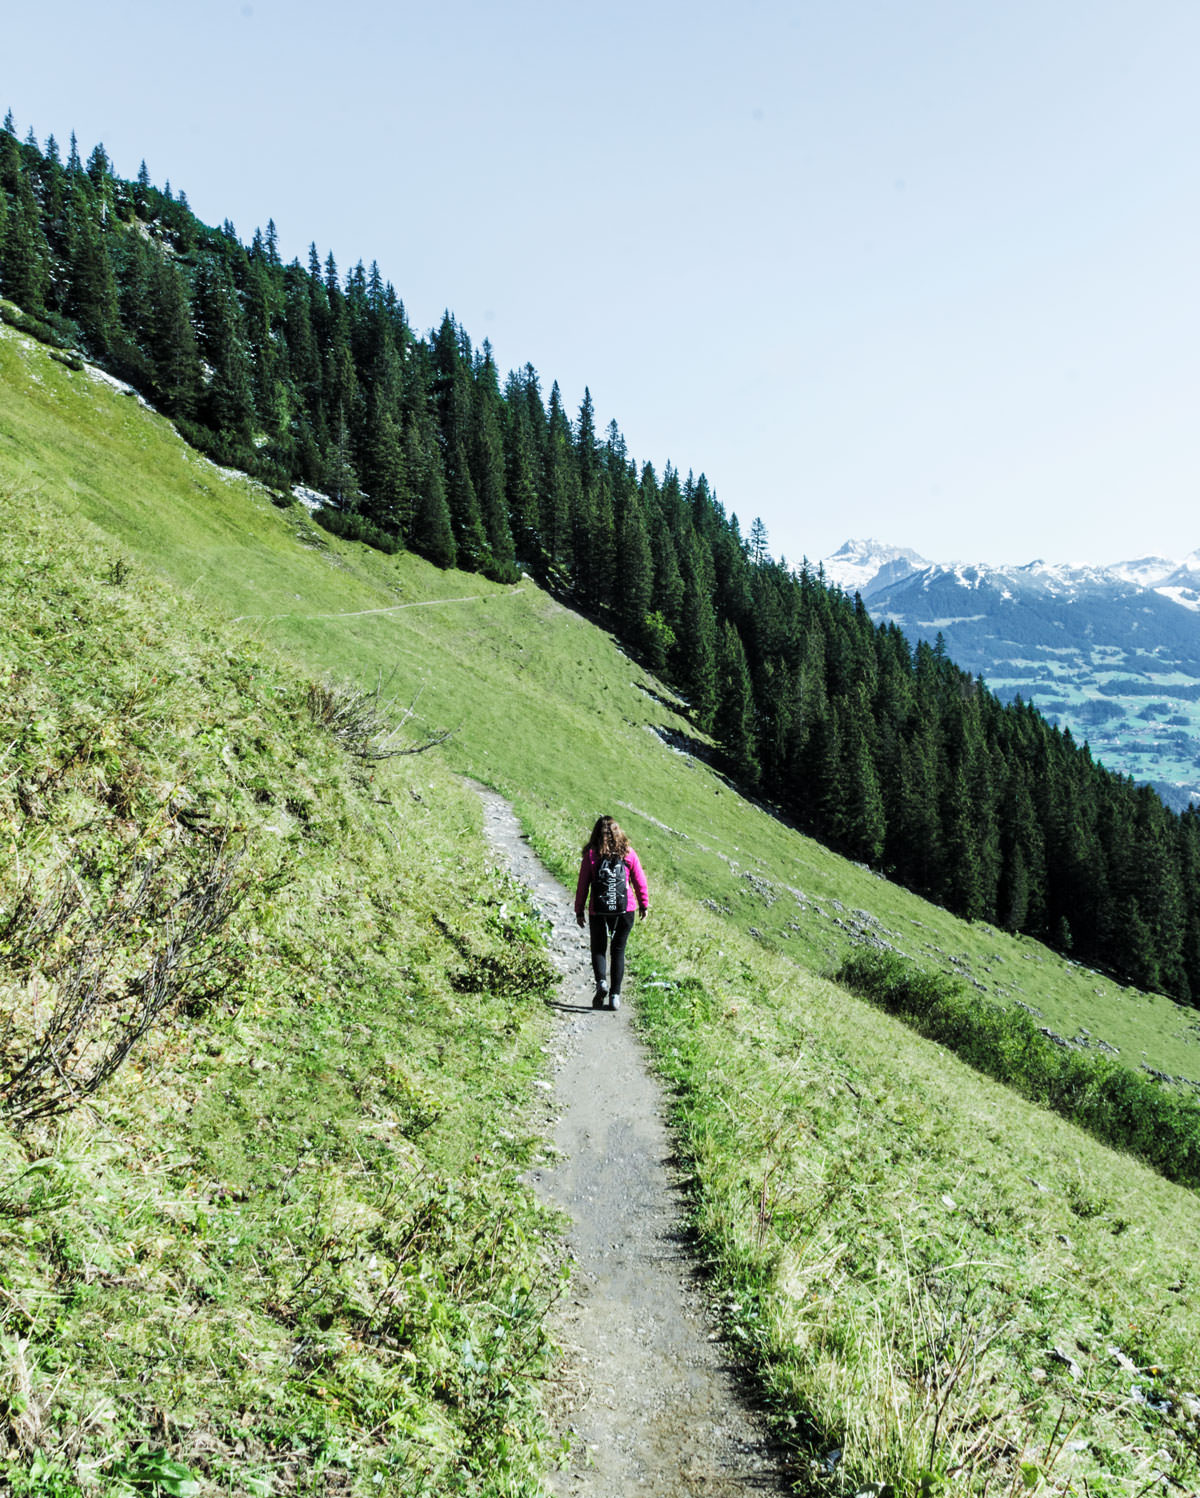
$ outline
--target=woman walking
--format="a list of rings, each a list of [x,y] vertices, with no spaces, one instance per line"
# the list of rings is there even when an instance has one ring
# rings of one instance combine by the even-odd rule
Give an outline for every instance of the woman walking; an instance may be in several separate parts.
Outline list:
[[[575,901],[577,924],[583,928],[586,902],[589,914],[591,952],[595,984],[593,1008],[603,1007],[606,999],[611,1010],[620,1008],[626,944],[637,911],[644,920],[648,910],[648,887],[640,862],[625,833],[610,815],[598,818],[582,854]]]

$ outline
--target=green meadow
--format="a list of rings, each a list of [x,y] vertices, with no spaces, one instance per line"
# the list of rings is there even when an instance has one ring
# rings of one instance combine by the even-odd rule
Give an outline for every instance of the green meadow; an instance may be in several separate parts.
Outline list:
[[[241,900],[203,950],[204,972],[85,1104],[0,1131],[0,1471],[14,1492],[532,1492],[555,1454],[540,1423],[537,1385],[551,1363],[540,1320],[559,1285],[557,1232],[520,1180],[541,1146],[532,1120],[551,989],[536,913],[489,871],[469,775],[508,796],[545,862],[567,880],[595,814],[611,810],[631,834],[652,880],[653,916],[636,934],[634,1014],[669,1089],[696,1237],[726,1331],[787,1440],[800,1490],[874,1494],[1195,1491],[1200,1486],[1197,1196],[1020,1097],[830,981],[849,953],[879,942],[1066,1037],[1113,1047],[1124,1065],[1200,1078],[1198,1012],[1129,989],[984,924],[966,925],[799,835],[714,773],[680,703],[603,632],[526,581],[510,588],[329,538],[297,506],[200,458],[139,401],[0,328],[0,504],[5,526],[0,783],[2,990],[19,1020],[66,972],[73,925],[110,911],[121,983],[154,956],[154,922],[121,919],[148,859],[175,895],[225,858]],[[365,704],[419,753],[372,761],[336,732],[338,706]],[[88,898],[59,929],[35,921],[70,879]]]

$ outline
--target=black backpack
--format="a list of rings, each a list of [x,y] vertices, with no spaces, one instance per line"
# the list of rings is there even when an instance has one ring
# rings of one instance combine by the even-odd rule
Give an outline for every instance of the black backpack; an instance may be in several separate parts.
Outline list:
[[[625,913],[628,902],[628,870],[623,858],[604,857],[600,859],[592,877],[593,899],[593,908],[604,914]]]

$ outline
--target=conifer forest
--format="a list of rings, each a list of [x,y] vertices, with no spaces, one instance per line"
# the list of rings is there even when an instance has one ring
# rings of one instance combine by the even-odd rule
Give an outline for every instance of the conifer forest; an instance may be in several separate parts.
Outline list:
[[[18,138],[10,114],[0,135],[0,283],[6,320],[54,345],[68,362],[82,355],[133,386],[214,462],[247,470],[282,498],[301,484],[325,497],[316,517],[329,531],[390,551],[405,550],[510,584],[524,573],[606,628],[688,702],[697,733],[712,737],[732,782],[828,845],[964,916],[1029,935],[1136,985],[1200,1004],[1200,812],[1170,812],[1151,789],[1103,769],[1083,746],[1019,701],[1006,706],[934,644],[910,642],[811,570],[772,556],[760,521],[744,532],[702,475],[633,458],[615,421],[599,432],[588,391],[572,416],[556,383],[547,392],[531,364],[502,377],[486,340],[478,348],[450,313],[425,335],[410,326],[402,300],[374,262],[341,272],[330,254],[283,263],[272,222],[244,244],[228,220],[219,230],[198,222],[183,193],[153,186],[144,164],[134,179],[120,178],[100,145],[84,161],[73,138],[65,157],[54,139]]]

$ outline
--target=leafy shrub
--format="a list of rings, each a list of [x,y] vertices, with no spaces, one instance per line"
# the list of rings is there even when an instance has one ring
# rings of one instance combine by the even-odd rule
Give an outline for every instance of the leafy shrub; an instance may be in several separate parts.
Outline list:
[[[1135,1153],[1169,1179],[1190,1187],[1200,1187],[1200,1109],[1110,1058],[1081,1052],[1049,1039],[1022,1009],[1006,1010],[988,999],[969,995],[961,982],[944,974],[929,972],[895,952],[861,951],[847,958],[835,975],[837,982],[911,1024],[919,1033],[953,1050],[962,1060],[1083,1127],[1106,1144]]]
[[[243,439],[231,433],[215,431],[195,421],[176,416],[173,421],[177,431],[189,444],[220,466],[248,472],[254,467],[257,455],[255,449]]]
[[[0,304],[0,319],[19,331],[27,334],[56,349],[64,349],[69,347],[69,339],[44,320],[29,315],[9,304]]]
[[[313,511],[313,519],[327,531],[344,539],[359,541],[389,555],[399,552],[403,548],[399,538],[386,532],[369,520],[356,513],[337,510],[326,506]]]

